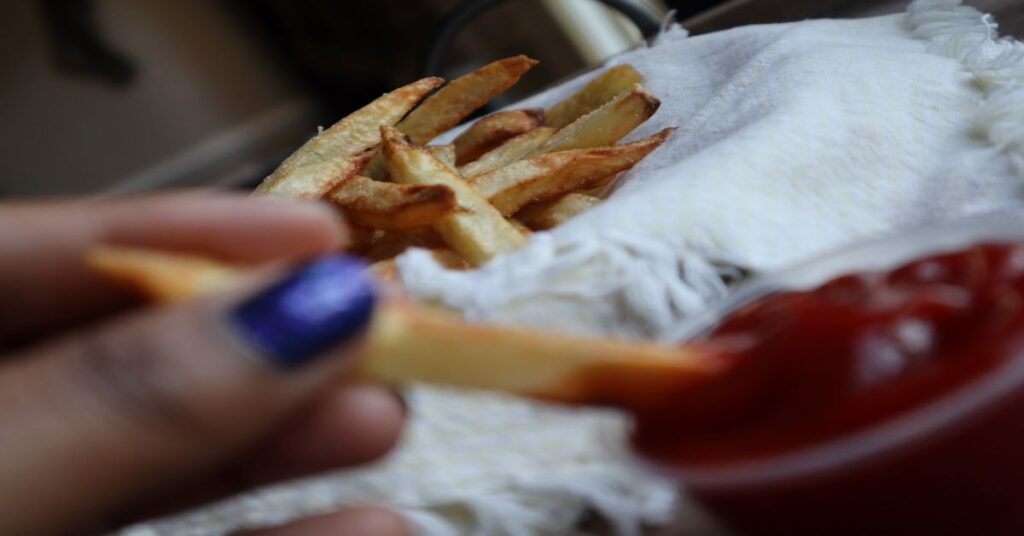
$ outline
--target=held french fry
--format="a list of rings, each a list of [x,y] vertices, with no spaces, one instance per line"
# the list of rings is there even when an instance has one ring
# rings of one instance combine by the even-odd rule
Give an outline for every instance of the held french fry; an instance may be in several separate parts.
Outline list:
[[[542,154],[472,178],[471,185],[503,215],[511,215],[530,203],[555,199],[571,191],[595,187],[606,183],[620,172],[630,168],[663,143],[674,129],[666,129],[650,137],[627,144],[587,149],[561,151]]]
[[[575,149],[582,149],[615,144],[654,114],[660,106],[660,101],[640,84],[635,84],[630,90],[621,94],[597,109],[580,117],[554,134],[537,152],[541,153]]]
[[[383,150],[393,182],[404,184],[442,184],[452,189],[455,193],[458,209],[453,213],[438,220],[432,226],[456,252],[476,267],[497,255],[522,247],[526,242],[526,238],[492,206],[452,169],[432,156],[423,148],[412,145],[397,129],[382,126]]]
[[[301,199],[315,199],[319,198],[363,167],[372,155],[366,152],[380,142],[379,126],[395,124],[427,94],[444,82],[439,78],[425,78],[386,94],[339,121],[331,127],[308,141],[289,157],[254,190],[256,194]]]
[[[370,380],[390,384],[424,382],[460,387],[494,390],[566,402],[608,404],[641,409],[657,402],[660,398],[713,376],[720,364],[702,349],[618,341],[598,338],[571,337],[514,328],[468,324],[455,316],[438,310],[385,300],[377,309],[368,330],[356,374]],[[86,263],[99,273],[129,286],[160,302],[181,301],[233,287],[246,278],[251,271],[199,257],[150,251],[107,247],[91,251]],[[385,273],[392,267],[382,264],[378,269]]]
[[[344,182],[329,193],[327,199],[342,208],[350,221],[357,224],[383,230],[401,230],[428,226],[445,216],[452,213],[456,208],[455,193],[445,185],[408,185],[377,181],[357,175]]]
[[[706,353],[698,349],[598,338],[571,337],[531,330],[467,323],[450,313],[404,304],[391,304],[380,308],[367,335],[360,374],[367,379],[393,384],[420,382],[468,388],[492,390],[569,403],[613,405],[633,409],[649,408],[665,397],[709,378],[718,370],[718,362]]]
[[[548,109],[545,115],[545,126],[561,128],[571,123],[581,116],[586,114],[598,108],[622,93],[628,91],[636,84],[641,82],[643,76],[630,65],[617,65],[606,70],[591,80],[576,92]]]
[[[469,178],[489,172],[513,163],[535,152],[555,134],[556,130],[548,127],[539,127],[510,139],[488,152],[482,155],[478,159],[459,168],[460,173],[465,177]]]
[[[531,130],[541,125],[544,120],[544,110],[534,108],[500,111],[484,117],[477,120],[453,141],[456,152],[456,164],[461,165],[476,160],[482,155],[498,146],[507,140]]]
[[[541,202],[529,205],[517,213],[516,218],[531,229],[536,231],[552,229],[587,210],[600,204],[604,201],[597,197],[581,193],[574,192],[565,195],[554,201]]]

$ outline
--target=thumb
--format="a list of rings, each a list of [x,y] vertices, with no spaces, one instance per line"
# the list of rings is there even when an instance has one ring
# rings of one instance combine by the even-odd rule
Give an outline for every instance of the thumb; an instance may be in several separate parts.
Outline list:
[[[371,317],[375,294],[361,264],[340,255],[331,255],[301,267],[252,297],[224,296],[141,313],[12,357],[0,370],[0,496],[0,534],[33,534],[83,526],[145,493],[207,471],[265,434],[344,369],[350,355],[346,342],[358,334]]]

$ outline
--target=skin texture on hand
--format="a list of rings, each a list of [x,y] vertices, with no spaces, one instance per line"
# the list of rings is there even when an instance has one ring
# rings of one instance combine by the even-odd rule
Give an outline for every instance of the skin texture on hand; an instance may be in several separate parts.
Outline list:
[[[285,345],[305,351],[285,367],[274,349],[254,344],[261,331],[245,331],[281,307],[281,297],[313,284],[352,289],[329,293],[331,301],[318,300],[317,308],[335,307],[336,315],[323,317],[343,327],[337,335],[355,333],[368,316],[367,288],[343,256],[329,256],[292,272],[284,267],[248,288],[196,302],[161,308],[144,306],[121,289],[89,272],[83,262],[86,252],[99,244],[138,246],[198,253],[245,262],[281,261],[282,266],[338,249],[346,242],[345,228],[332,210],[321,205],[206,193],[131,199],[0,205],[0,350],[0,497],[0,534],[73,534],[109,530],[150,515],[161,515],[262,484],[375,459],[385,453],[397,439],[406,409],[394,393],[379,387],[355,384],[344,378],[354,340],[317,340],[315,345]],[[354,508],[275,529],[262,534],[404,534],[403,522],[387,510]],[[248,324],[232,327],[231,318],[244,318]],[[249,303],[246,316],[237,315]]]

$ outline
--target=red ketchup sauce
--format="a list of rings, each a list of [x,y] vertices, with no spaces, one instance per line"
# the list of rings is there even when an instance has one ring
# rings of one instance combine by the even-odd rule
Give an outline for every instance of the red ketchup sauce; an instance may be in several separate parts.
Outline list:
[[[669,396],[654,409],[638,411],[634,445],[638,453],[678,476],[693,495],[741,534],[831,535],[898,534],[1024,534],[1024,388],[1015,372],[1024,356],[1024,245],[982,244],[957,252],[933,256],[890,271],[843,276],[813,290],[780,292],[761,298],[731,314],[701,343],[728,361],[724,371],[711,381]],[[960,403],[967,394],[988,393],[971,406]],[[869,450],[864,437],[889,437]],[[973,410],[935,412],[939,404]],[[922,415],[947,415],[932,421]]]
[[[643,456],[663,464],[707,467],[763,458],[808,447],[857,432],[933,400],[964,385],[1002,363],[1024,339],[1024,245],[982,244],[960,252],[944,254],[913,262],[886,273],[866,273],[840,277],[814,290],[781,292],[761,298],[729,315],[702,343],[729,361],[729,371],[707,385],[681,393],[655,409],[638,415],[634,445]]]

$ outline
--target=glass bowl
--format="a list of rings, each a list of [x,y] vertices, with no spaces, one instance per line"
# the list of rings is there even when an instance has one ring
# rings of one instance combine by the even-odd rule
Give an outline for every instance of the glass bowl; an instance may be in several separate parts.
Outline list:
[[[673,477],[726,524],[745,534],[1024,534],[1024,495],[1019,488],[1024,481],[1024,322],[1008,344],[1000,347],[1003,356],[999,364],[937,397],[845,435],[763,458],[699,465],[654,465],[658,471]],[[813,289],[842,274],[886,270],[931,254],[957,250],[978,243],[1024,243],[1024,217],[1020,211],[1008,210],[856,244],[782,271],[754,279],[736,290],[727,302],[681,328],[680,337],[700,340],[720,319],[753,300],[781,290]]]

